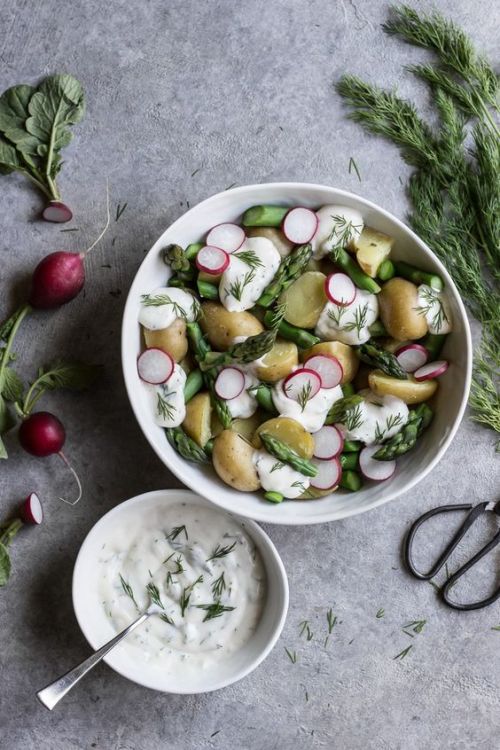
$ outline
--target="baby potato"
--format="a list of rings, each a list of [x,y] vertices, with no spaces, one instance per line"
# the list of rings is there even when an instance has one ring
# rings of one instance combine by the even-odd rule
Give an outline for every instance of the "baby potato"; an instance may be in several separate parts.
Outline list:
[[[357,261],[364,272],[371,277],[375,279],[379,267],[382,262],[389,257],[395,239],[370,227],[364,227],[360,236],[356,239],[355,248]]]
[[[240,435],[248,441],[251,441],[257,429],[264,419],[258,410],[255,414],[247,418],[237,418],[232,421],[230,429]]]
[[[301,361],[303,362],[310,357],[314,355],[327,355],[336,357],[339,361],[343,369],[343,377],[341,381],[341,385],[351,382],[355,377],[359,367],[359,359],[356,354],[354,349],[350,346],[338,341],[331,341],[327,342],[321,342],[314,345],[310,348],[301,352]]]
[[[428,326],[424,315],[420,314],[417,285],[398,277],[394,277],[384,284],[378,298],[381,320],[389,334],[398,341],[413,340],[423,337],[428,332]]]
[[[262,442],[259,436],[259,432],[265,432],[285,443],[299,455],[304,458],[310,459],[313,455],[314,447],[314,440],[311,434],[298,422],[292,418],[284,417],[276,417],[262,423],[257,429],[254,436],[253,441],[254,446],[259,449],[262,447]]]
[[[154,330],[143,328],[145,342],[147,347],[156,347],[168,353],[177,362],[183,360],[188,351],[188,342],[186,332],[186,324],[185,320],[181,318],[177,318],[170,326],[164,329]]]
[[[410,375],[408,380],[402,380],[387,375],[379,370],[374,370],[368,376],[368,380],[370,388],[375,394],[380,396],[387,395],[392,395],[399,398],[407,404],[414,404],[426,401],[432,397],[438,388],[438,384],[437,380],[429,380],[418,382]]]
[[[262,381],[270,383],[276,382],[287,376],[298,363],[298,348],[293,342],[277,339],[273,347],[268,353],[264,355],[261,361],[255,369],[256,376]]]
[[[294,246],[279,229],[272,227],[251,227],[245,229],[246,233],[248,237],[263,237],[268,239],[272,242],[282,258],[288,256]]]
[[[202,314],[200,320],[200,324],[203,331],[207,334],[210,343],[217,351],[226,351],[233,343],[235,337],[243,336],[247,337],[259,334],[264,330],[263,326],[255,316],[248,312],[228,312],[221,304],[214,302],[206,302],[201,305]]]
[[[219,477],[227,484],[237,490],[250,492],[259,489],[260,483],[253,461],[254,448],[237,433],[231,430],[223,430],[214,440],[212,459],[215,470]]]
[[[307,271],[298,278],[279,298],[279,302],[286,305],[285,320],[294,325],[304,328],[314,328],[327,301],[325,290],[325,275],[319,272]]]
[[[210,396],[208,392],[200,392],[193,397],[186,405],[186,415],[182,425],[185,431],[199,446],[203,448],[210,438],[212,433],[211,426],[212,405]]]

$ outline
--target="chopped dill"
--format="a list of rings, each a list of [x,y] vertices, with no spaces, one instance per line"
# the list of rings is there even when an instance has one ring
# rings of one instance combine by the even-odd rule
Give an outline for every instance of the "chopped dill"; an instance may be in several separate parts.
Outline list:
[[[366,327],[367,316],[368,312],[369,304],[365,303],[362,307],[357,307],[354,314],[354,320],[344,325],[344,330],[348,332],[356,330],[358,338],[360,335],[362,329]]]
[[[273,473],[275,471],[281,470],[285,465],[283,462],[279,461],[275,462],[277,463],[274,463],[270,471],[270,473]]]
[[[294,665],[297,661],[297,656],[296,651],[290,651],[286,646],[284,649],[288,657],[292,663]]]
[[[147,307],[152,306],[157,307],[167,305],[171,305],[176,316],[187,319],[187,314],[185,309],[175,301],[167,294],[161,294],[155,295],[149,294],[141,295],[142,304]]]
[[[395,656],[394,655],[393,660],[401,660],[405,658],[413,647],[413,644],[410,645]]]
[[[226,585],[224,573],[223,571],[220,576],[213,582],[212,587],[212,593],[215,599],[219,600],[226,587]]]
[[[190,598],[193,590],[196,585],[203,582],[203,575],[200,575],[193,583],[183,589],[179,602],[179,604],[181,611],[181,615],[184,616],[186,610],[189,605]]]
[[[379,619],[380,619],[384,618],[385,614],[385,610],[384,608],[380,608],[377,612],[376,614],[376,618]]]
[[[222,605],[220,601],[217,601],[210,604],[206,604],[196,605],[197,608],[207,611],[203,621],[204,622],[219,617],[225,612],[233,611],[236,608],[234,607]]]
[[[152,602],[163,609],[165,608],[161,600],[160,593],[158,588],[155,584],[151,582],[147,584],[146,589],[149,595]]]
[[[226,296],[233,296],[237,301],[241,301],[242,296],[243,292],[247,285],[251,283],[255,277],[255,270],[251,270],[245,274],[243,278],[239,278],[233,282],[226,288],[224,290]]]
[[[166,537],[167,539],[172,541],[175,540],[182,532],[185,536],[186,540],[188,540],[188,533],[185,525],[181,525],[183,526],[174,527],[170,533]]]
[[[259,267],[263,267],[265,265],[263,263],[257,255],[254,250],[244,250],[240,252],[235,252],[231,255],[239,259],[251,268],[252,270]]]
[[[122,205],[120,204],[117,205],[115,221],[116,222],[118,221],[124,212],[127,207],[128,203],[127,202]]]
[[[158,415],[165,419],[171,420],[174,418],[174,414],[177,410],[176,406],[172,404],[168,401],[168,398],[176,394],[174,391],[165,393],[162,395],[159,391],[157,394],[157,411]]]
[[[119,575],[120,580],[123,590],[127,596],[131,599],[137,610],[140,611],[137,603],[134,596],[133,590],[129,583],[124,579],[121,573]]]
[[[233,544],[222,547],[218,544],[212,553],[210,557],[206,560],[207,562],[216,559],[221,558],[233,551],[236,545],[236,540]]]
[[[362,182],[359,170],[355,161],[353,157],[351,156],[349,160],[348,171],[350,175],[351,173],[351,168],[354,170],[358,178],[359,182]]]

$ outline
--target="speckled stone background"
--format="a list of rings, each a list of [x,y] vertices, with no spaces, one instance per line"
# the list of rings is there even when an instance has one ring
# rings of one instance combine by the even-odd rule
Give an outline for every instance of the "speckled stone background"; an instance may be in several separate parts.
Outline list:
[[[447,501],[495,499],[499,488],[492,435],[465,419],[454,442],[439,466],[413,492],[376,511],[335,524],[302,528],[268,527],[290,575],[291,605],[283,636],[266,662],[243,682],[214,694],[189,697],[167,696],[140,688],[101,665],[51,714],[36,702],[35,691],[89,653],[71,607],[71,573],[79,545],[100,516],[122,500],[146,490],[180,486],[151,452],[131,413],[122,382],[119,347],[120,320],[127,290],[142,258],[157,236],[187,207],[230,185],[282,180],[314,181],[353,190],[404,218],[407,207],[402,184],[408,174],[395,149],[348,122],[331,84],[347,69],[417,97],[425,112],[428,96],[403,70],[404,65],[426,55],[384,36],[379,27],[387,12],[386,2],[341,0],[158,0],[63,3],[56,0],[15,0],[0,3],[2,87],[35,80],[42,74],[69,71],[83,81],[88,97],[88,115],[76,129],[60,182],[66,199],[75,209],[73,234],[36,220],[42,203],[24,179],[1,177],[0,318],[10,311],[31,267],[51,249],[85,249],[103,223],[105,180],[109,175],[113,204],[129,204],[99,249],[89,257],[87,291],[64,310],[34,316],[19,334],[17,347],[24,374],[61,353],[106,365],[101,383],[87,395],[48,395],[44,405],[59,414],[67,426],[67,452],[83,476],[86,497],[73,509],[58,502],[56,493],[73,490],[58,458],[39,460],[23,456],[12,439],[9,460],[0,466],[1,513],[5,516],[27,492],[36,489],[44,499],[46,521],[41,528],[22,530],[12,548],[14,570],[11,583],[0,594],[0,747],[4,750],[153,750],[333,748],[337,749],[498,748],[500,716],[500,632],[500,604],[475,613],[459,614],[441,605],[432,586],[414,581],[403,571],[400,555],[401,538],[410,521],[424,510]],[[437,6],[465,27],[488,55],[498,52],[493,6],[489,0],[438,0]],[[498,581],[498,552],[468,586],[477,595]],[[428,620],[422,633],[410,640],[401,626],[418,619]],[[330,606],[339,619],[325,649],[326,611]],[[299,622],[308,618],[314,638],[309,642],[299,636]],[[363,181],[348,172],[349,156],[354,156]],[[425,551],[430,554],[441,533],[435,526]],[[393,658],[409,645],[414,646],[403,661]],[[285,647],[298,654],[294,665],[285,654]]]

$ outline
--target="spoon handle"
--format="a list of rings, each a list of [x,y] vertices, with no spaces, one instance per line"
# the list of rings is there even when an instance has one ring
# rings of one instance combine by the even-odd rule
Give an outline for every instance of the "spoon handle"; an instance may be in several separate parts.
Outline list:
[[[101,661],[106,654],[126,637],[131,632],[142,623],[150,616],[151,612],[145,612],[133,622],[124,630],[96,651],[89,657],[78,665],[45,687],[37,693],[37,697],[42,704],[51,711],[57,704],[80,680],[85,675],[97,664]]]

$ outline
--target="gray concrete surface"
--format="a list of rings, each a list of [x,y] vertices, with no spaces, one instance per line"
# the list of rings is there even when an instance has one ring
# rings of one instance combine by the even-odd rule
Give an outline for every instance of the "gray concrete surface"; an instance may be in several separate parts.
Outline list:
[[[412,581],[401,567],[400,545],[404,529],[417,514],[444,501],[494,499],[499,487],[492,435],[465,419],[450,450],[430,476],[408,495],[372,513],[335,524],[306,528],[268,528],[288,568],[292,602],[283,637],[264,665],[241,683],[214,694],[195,697],[167,696],[139,688],[102,665],[51,715],[35,702],[34,691],[89,653],[71,610],[71,572],[80,542],[101,515],[120,501],[145,490],[179,486],[151,452],[130,411],[121,379],[119,345],[121,315],[127,289],[145,252],[164,228],[190,205],[230,185],[279,180],[315,181],[353,190],[404,218],[407,207],[401,182],[408,173],[392,146],[370,138],[346,120],[331,83],[346,69],[410,93],[415,84],[401,66],[426,55],[385,37],[379,29],[387,3],[320,0],[263,0],[235,1],[159,0],[62,3],[55,0],[0,2],[2,86],[35,81],[40,74],[69,70],[83,81],[88,97],[88,116],[76,129],[60,182],[66,199],[75,208],[74,234],[34,220],[42,203],[22,178],[1,178],[1,317],[11,309],[13,289],[22,285],[30,268],[49,250],[85,248],[103,222],[105,179],[109,175],[113,204],[128,202],[125,212],[89,260],[86,293],[63,310],[34,316],[19,336],[17,347],[24,374],[61,353],[105,364],[104,379],[88,395],[49,395],[43,403],[62,417],[68,431],[67,452],[83,476],[86,498],[73,509],[58,503],[55,493],[72,490],[59,459],[39,460],[23,456],[11,440],[11,458],[0,466],[1,513],[5,516],[27,492],[36,489],[45,500],[46,521],[41,528],[22,531],[12,548],[14,571],[10,585],[0,593],[0,745],[3,750],[73,750],[96,747],[103,750],[314,748],[356,749],[361,748],[478,748],[492,750],[499,747],[500,683],[500,607],[463,615],[442,607],[431,585]],[[437,6],[466,27],[485,52],[493,56],[497,37],[489,0],[438,0]],[[498,569],[498,555],[479,575],[473,589],[493,581]],[[401,629],[409,621],[427,619],[423,632],[410,640]],[[325,649],[326,611],[330,606],[339,620]],[[313,641],[299,637],[299,622],[310,619]],[[363,182],[347,172],[350,155],[356,159]],[[403,661],[393,658],[408,645],[414,646]],[[285,646],[298,654],[294,665],[285,654]],[[426,109],[426,93],[418,88],[418,100]]]

